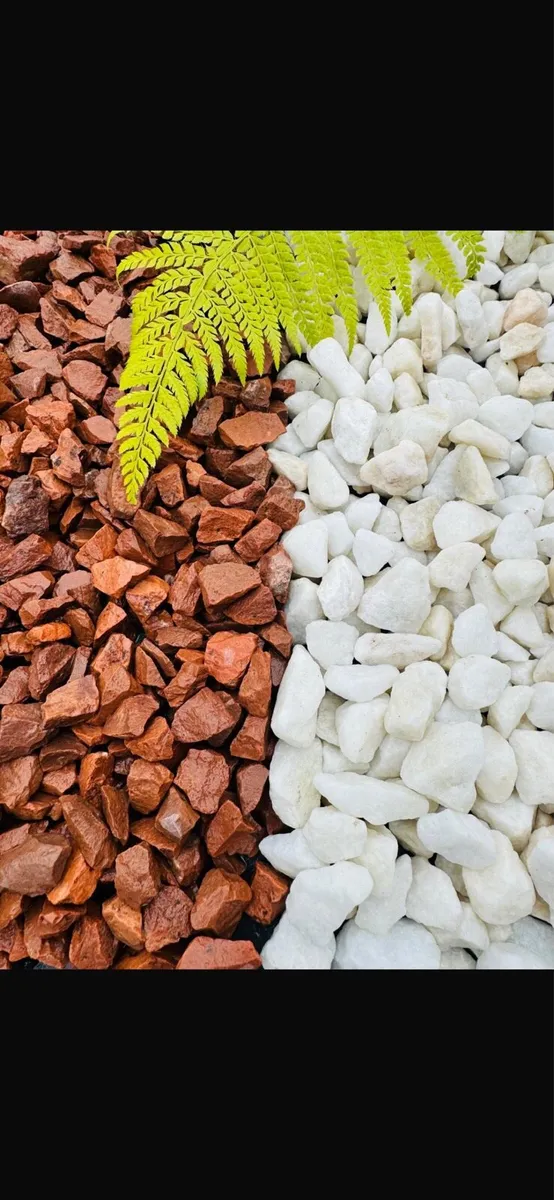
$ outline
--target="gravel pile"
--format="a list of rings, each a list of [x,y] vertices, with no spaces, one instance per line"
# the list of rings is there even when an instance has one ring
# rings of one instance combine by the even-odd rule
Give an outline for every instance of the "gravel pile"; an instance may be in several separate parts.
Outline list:
[[[292,881],[284,916],[261,952],[265,969],[542,969],[554,967],[551,906],[554,902],[554,569],[554,233],[486,231],[486,263],[456,298],[439,294],[422,268],[413,267],[415,307],[407,318],[397,303],[390,337],[375,305],[360,286],[363,319],[349,360],[342,322],[336,318],[335,338],[326,339],[281,372],[280,380],[295,380],[296,392],[285,401],[292,423],[268,451],[273,467],[305,503],[297,525],[281,538],[294,568],[285,615],[294,646],[277,698],[270,726],[278,739],[270,770],[270,794],[275,812],[291,831],[264,837],[260,849],[270,864]]]
[[[289,881],[256,857],[259,839],[284,828],[268,804],[269,710],[292,645],[282,614],[292,566],[278,539],[295,525],[302,506],[287,479],[272,480],[272,466],[263,446],[284,433],[294,382],[252,377],[244,388],[230,377],[195,411],[164,454],[135,507],[125,499],[115,448],[118,384],[129,345],[130,321],[126,297],[115,281],[116,259],[134,249],[129,239],[117,238],[108,250],[101,230],[0,236],[0,615],[0,969],[29,958],[49,967],[87,969],[254,969],[261,963],[252,939],[234,935],[244,913],[263,930],[282,911]]]

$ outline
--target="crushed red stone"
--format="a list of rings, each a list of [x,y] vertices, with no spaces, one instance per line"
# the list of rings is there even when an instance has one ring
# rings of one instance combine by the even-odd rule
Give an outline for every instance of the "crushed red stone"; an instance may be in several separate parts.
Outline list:
[[[245,386],[229,375],[193,410],[179,436],[171,439],[135,506],[125,498],[116,446],[120,378],[130,343],[130,299],[145,277],[134,271],[121,287],[116,280],[116,263],[141,240],[117,235],[108,249],[103,231],[7,232],[0,239],[0,968],[30,961],[50,968],[83,970],[256,969],[262,965],[250,930],[269,926],[283,910],[288,882],[256,857],[259,840],[282,827],[268,803],[268,764],[273,748],[268,715],[292,645],[282,615],[293,567],[278,538],[295,524],[302,506],[289,482],[273,477],[266,448],[286,427],[284,400],[295,390],[291,381],[274,381],[268,357],[261,377],[253,369]]]

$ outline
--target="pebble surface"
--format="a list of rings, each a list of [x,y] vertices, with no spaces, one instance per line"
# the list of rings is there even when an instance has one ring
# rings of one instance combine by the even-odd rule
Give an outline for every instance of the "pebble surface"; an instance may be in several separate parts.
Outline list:
[[[294,647],[278,693],[270,727],[278,740],[270,769],[270,795],[274,811],[290,831],[263,838],[259,850],[291,883],[284,914],[261,952],[264,969],[554,969],[554,535],[554,231],[484,231],[486,260],[475,280],[467,280],[457,298],[443,292],[418,265],[412,264],[414,311],[406,318],[396,296],[390,335],[368,293],[351,355],[342,319],[334,318],[335,333],[308,351],[308,362],[292,360],[280,374],[297,385],[286,402],[292,424],[268,453],[275,471],[291,482],[304,506],[297,525],[281,537],[294,569],[285,612]]]

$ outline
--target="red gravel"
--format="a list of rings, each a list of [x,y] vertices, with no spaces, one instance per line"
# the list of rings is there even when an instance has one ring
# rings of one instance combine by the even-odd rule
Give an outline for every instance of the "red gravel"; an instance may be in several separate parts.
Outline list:
[[[27,959],[61,969],[256,969],[261,963],[253,943],[236,931],[243,914],[268,927],[284,907],[288,882],[256,857],[259,838],[283,828],[268,804],[267,776],[273,741],[268,727],[272,701],[291,647],[282,612],[291,572],[290,559],[277,543],[282,531],[295,525],[301,505],[284,479],[273,480],[264,447],[281,433],[288,419],[283,399],[292,389],[265,376],[250,376],[245,388],[231,375],[191,414],[179,437],[172,439],[135,507],[126,501],[115,449],[118,385],[130,338],[129,300],[115,278],[116,261],[135,247],[130,239],[118,236],[107,249],[103,231],[8,232],[0,238],[0,969]]]

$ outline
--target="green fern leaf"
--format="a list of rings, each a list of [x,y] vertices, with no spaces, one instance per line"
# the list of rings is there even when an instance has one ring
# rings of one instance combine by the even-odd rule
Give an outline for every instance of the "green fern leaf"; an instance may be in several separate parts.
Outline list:
[[[297,309],[298,271],[292,250],[284,234],[279,231],[253,231],[248,235],[259,256],[260,268],[264,274],[268,296],[275,310],[278,320],[291,344],[299,355],[302,351],[298,336],[298,313]]]
[[[357,254],[362,272],[381,314],[387,333],[390,333],[392,316],[391,279],[387,231],[365,231],[349,231],[349,239]]]
[[[344,241],[340,231],[326,231],[321,235],[325,246],[327,267],[329,275],[329,283],[330,299],[335,305],[339,313],[344,319],[349,340],[350,352],[356,340],[356,329],[359,315],[352,277],[349,264],[348,248]]]
[[[405,314],[409,315],[412,308],[412,284],[409,252],[403,231],[385,231],[391,284],[394,288],[400,300]]]
[[[449,252],[439,237],[438,232],[425,230],[426,231],[408,231],[406,235],[416,257],[422,264],[437,280],[441,285],[454,296],[462,289],[462,282],[458,276],[455,264]]]
[[[326,251],[319,231],[298,231],[291,231],[291,238],[299,272],[300,294],[298,295],[299,327],[309,343],[313,346],[322,339],[333,335],[332,306],[329,294],[328,277],[326,273]]]
[[[448,235],[459,247],[465,256],[467,267],[469,277],[473,277],[479,270],[485,259],[485,248],[482,236],[482,231],[446,231]]]

